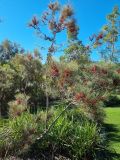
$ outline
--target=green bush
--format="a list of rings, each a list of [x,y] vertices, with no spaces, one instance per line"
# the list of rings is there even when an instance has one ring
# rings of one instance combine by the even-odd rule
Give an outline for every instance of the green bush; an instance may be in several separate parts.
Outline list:
[[[77,108],[75,109],[70,109],[59,118],[55,124],[45,136],[41,139],[36,140],[36,141],[31,147],[29,151],[26,155],[22,155],[27,158],[29,157],[36,158],[40,157],[42,159],[46,158],[47,159],[55,159],[56,156],[59,159],[61,157],[64,159],[74,159],[78,160],[79,159],[81,160],[86,158],[90,158],[93,160],[97,155],[97,151],[100,150],[103,143],[103,139],[100,133],[100,129],[93,123],[88,120],[81,111],[81,110]],[[53,119],[59,115],[63,109],[64,108],[57,108],[59,109],[54,109],[54,113],[51,119],[50,117],[49,124],[51,124]]]
[[[119,96],[115,95],[110,95],[106,101],[104,102],[105,104],[105,106],[110,107],[114,107],[119,106],[120,102],[120,100]]]
[[[2,157],[9,155],[17,155],[24,151],[24,150],[28,149],[29,146],[33,143],[36,138],[38,126],[37,117],[28,113],[23,113],[22,115],[17,117],[13,119],[10,119],[8,123],[2,127],[0,129],[0,156]],[[40,134],[40,127],[42,127],[42,125],[40,122],[39,132]]]
[[[50,129],[49,131],[45,132],[46,111],[41,111],[36,115],[32,115],[28,113],[23,113],[19,116],[8,121],[5,126],[1,126],[0,131],[0,156],[2,157],[13,156],[18,157],[24,159],[32,158],[41,159],[48,158],[49,160],[56,157],[60,158],[61,157],[65,157],[62,159],[81,160],[87,159],[89,158],[93,160],[97,155],[98,151],[101,151],[103,143],[103,139],[100,133],[100,128],[94,123],[87,118],[79,108],[70,108],[62,114],[56,122]],[[48,118],[47,125],[49,129],[54,120],[64,109],[64,107],[54,108],[49,109],[48,114]],[[41,137],[42,134],[42,139]]]

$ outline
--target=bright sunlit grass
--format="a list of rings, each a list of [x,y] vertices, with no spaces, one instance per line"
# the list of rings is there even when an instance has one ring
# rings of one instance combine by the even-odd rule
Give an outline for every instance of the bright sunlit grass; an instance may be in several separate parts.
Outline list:
[[[109,134],[110,143],[113,149],[115,149],[116,153],[120,154],[120,107],[115,107],[113,108],[107,108],[105,109],[106,113],[106,123],[112,126],[113,128],[114,129],[110,130],[110,136]]]

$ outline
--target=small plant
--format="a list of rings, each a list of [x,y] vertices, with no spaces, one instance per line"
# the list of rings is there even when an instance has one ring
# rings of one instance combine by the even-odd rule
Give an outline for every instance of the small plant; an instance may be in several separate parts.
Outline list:
[[[27,111],[28,109],[28,101],[29,97],[23,94],[19,94],[21,93],[17,94],[15,97],[15,100],[11,102],[9,102],[9,107],[10,105],[9,110],[9,116],[12,118],[14,118],[21,115],[22,113]]]

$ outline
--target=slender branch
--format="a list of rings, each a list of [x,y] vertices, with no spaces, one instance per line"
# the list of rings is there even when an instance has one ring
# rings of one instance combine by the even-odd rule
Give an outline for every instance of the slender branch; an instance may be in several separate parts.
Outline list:
[[[44,137],[50,130],[55,124],[57,121],[63,114],[71,105],[73,103],[71,103],[67,105],[64,109],[55,119],[49,126],[47,130],[39,137],[38,136],[37,140],[41,140],[43,137],[44,139]]]

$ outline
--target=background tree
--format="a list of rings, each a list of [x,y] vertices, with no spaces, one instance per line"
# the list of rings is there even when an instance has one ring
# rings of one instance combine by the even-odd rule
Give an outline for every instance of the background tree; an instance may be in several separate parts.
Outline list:
[[[4,40],[0,46],[0,61],[3,62],[7,61],[11,59],[13,57],[18,53],[23,53],[24,51],[24,49],[20,47],[21,46],[16,43],[14,43],[10,42],[12,41],[6,40],[5,41]]]
[[[33,57],[30,53],[26,55],[16,55],[10,62],[11,68],[15,70],[16,81],[15,82],[16,89],[16,93],[22,93],[27,96],[27,94],[30,98],[29,99],[29,106],[31,106],[31,112],[36,112],[38,106],[41,106],[43,100],[43,104],[44,102],[44,92],[42,87],[43,85],[42,67],[41,61],[40,61],[39,57]]]
[[[8,105],[7,103],[12,99],[13,99],[15,92],[14,83],[15,81],[14,70],[12,70],[9,64],[3,64],[5,65],[0,65],[0,117],[2,116],[6,116],[8,111]]]
[[[73,41],[70,43],[69,43],[68,47],[64,50],[66,59],[69,61],[73,61],[74,60],[78,62],[76,63],[83,63],[83,64],[89,61],[90,59],[90,50],[89,46],[87,46],[83,45],[81,41],[77,40],[79,41],[73,42]]]
[[[112,13],[111,13],[107,15],[107,19],[108,23],[107,24],[103,26],[102,30],[96,35],[94,34],[93,36],[89,37],[90,41],[92,42],[93,48],[98,49],[100,50],[98,51],[101,55],[101,58],[106,61],[117,62],[120,60],[119,57],[120,59],[120,48],[119,44],[120,38],[119,39],[120,35],[120,12],[118,6],[115,6],[113,9]]]
[[[74,60],[78,62],[79,63],[84,63],[88,61],[89,60],[89,56],[90,48],[91,47],[83,45],[82,41],[80,41],[78,37],[79,31],[79,27],[78,27],[75,19],[73,19],[66,25],[68,26],[67,31],[68,45],[64,51],[65,53],[65,57],[66,57],[68,61],[72,61]]]

